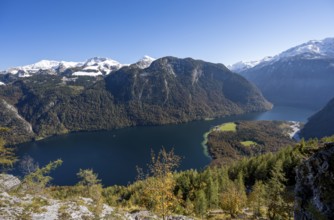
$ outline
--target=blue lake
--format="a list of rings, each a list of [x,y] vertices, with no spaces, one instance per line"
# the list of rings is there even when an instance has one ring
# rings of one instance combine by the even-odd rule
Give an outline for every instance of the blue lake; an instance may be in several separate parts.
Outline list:
[[[166,149],[174,148],[175,153],[183,157],[180,169],[202,169],[210,163],[210,158],[204,154],[204,150],[202,144],[204,133],[214,126],[222,123],[239,120],[291,120],[295,121],[306,122],[308,117],[312,115],[316,111],[307,109],[280,106],[276,106],[271,111],[260,113],[254,113],[220,118],[208,121],[196,121],[183,124],[158,126],[134,127],[110,131],[73,133],[65,135],[48,138],[40,141],[27,143],[19,145],[17,153],[20,157],[27,154],[34,158],[42,166],[51,161],[59,158],[63,160],[63,165],[52,173],[54,184],[63,185],[71,185],[77,182],[76,174],[80,168],[84,169],[91,168],[97,173],[102,182],[106,186],[115,184],[124,185],[132,182],[136,176],[136,165],[145,168],[150,161],[151,148],[157,153],[163,145]]]

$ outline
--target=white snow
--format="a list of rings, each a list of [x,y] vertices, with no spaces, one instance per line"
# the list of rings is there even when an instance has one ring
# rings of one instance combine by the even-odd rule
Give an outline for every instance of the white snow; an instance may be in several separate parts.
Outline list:
[[[6,84],[0,81],[0,87],[2,85],[6,85]]]
[[[306,54],[317,56],[317,55],[326,56],[334,56],[334,38],[327,38],[323,40],[312,40],[287,50],[277,55],[277,58],[292,57],[297,55]]]
[[[95,77],[100,75],[104,75],[100,72],[90,72],[79,71],[75,72],[71,75],[76,76],[90,76]]]
[[[106,74],[108,74],[113,71],[115,71],[119,69],[124,66],[126,66],[112,59],[108,58],[93,57],[95,58],[88,59],[83,66],[84,66],[84,69],[82,70],[94,70],[98,71],[103,72]]]
[[[252,61],[248,61],[246,62],[240,61],[232,65],[228,65],[227,68],[234,72],[241,72],[247,69],[249,69],[261,63],[267,62],[272,60],[273,57],[267,56],[260,60]]]
[[[266,57],[260,60],[254,61],[243,62],[243,61],[238,62],[232,65],[226,66],[232,71],[237,72],[241,72],[259,65],[263,66],[271,64],[279,60],[296,56],[303,55],[307,59],[317,59],[326,56],[330,57],[334,57],[334,38],[327,38],[322,40],[312,40],[305,43],[289,49],[279,54],[272,57]]]
[[[96,71],[94,70],[99,70],[98,66],[88,66],[82,69],[85,70],[91,70]]]
[[[42,60],[36,63],[28,65],[10,68],[3,72],[5,73],[16,74],[20,77],[29,77],[41,70],[45,70],[47,74],[56,75],[60,72],[62,72],[69,68],[79,68],[71,75],[78,76],[92,76],[107,75],[112,72],[117,70],[125,66],[129,66],[129,64],[122,64],[115,60],[109,58],[93,57],[84,62],[70,62],[64,61],[46,60]],[[155,59],[146,55],[135,64],[140,68],[147,68]]]
[[[139,60],[139,61],[134,64],[135,65],[140,68],[143,69],[144,69],[150,66],[152,62],[156,60],[156,59],[146,55],[144,57]]]
[[[68,69],[68,68],[79,67],[83,65],[83,63],[79,62],[56,61],[53,60],[42,60],[38,62],[33,64],[22,66],[10,68],[6,70],[7,73],[14,74],[18,74],[19,77],[28,77],[32,76],[32,74],[36,73],[41,70],[50,70],[50,74],[56,74],[56,70],[59,68]]]
[[[107,66],[111,67],[114,66],[121,66],[123,65],[119,63],[119,62],[109,58],[104,58],[96,57],[88,59],[85,63],[84,66],[96,66],[100,67]]]
[[[17,75],[20,77],[30,77],[31,75],[29,73],[23,72],[21,72]]]

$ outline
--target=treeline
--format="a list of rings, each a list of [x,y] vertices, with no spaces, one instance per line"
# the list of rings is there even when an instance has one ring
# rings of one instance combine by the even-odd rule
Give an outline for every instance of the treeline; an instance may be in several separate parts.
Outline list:
[[[48,195],[56,199],[73,201],[82,197],[88,197],[94,200],[91,208],[97,216],[101,212],[104,202],[114,207],[130,211],[148,209],[165,219],[168,215],[179,214],[196,217],[203,219],[223,219],[232,217],[240,219],[263,217],[270,219],[292,219],[294,198],[293,189],[295,182],[295,168],[304,160],[308,158],[315,152],[319,150],[324,142],[334,142],[334,136],[320,140],[302,141],[294,146],[284,148],[276,153],[270,153],[238,161],[231,165],[219,167],[211,167],[202,171],[190,170],[179,172],[175,171],[181,161],[179,156],[175,155],[173,151],[167,152],[164,148],[158,154],[152,153],[152,159],[146,170],[138,168],[138,180],[127,186],[117,186],[103,187],[97,175],[91,170],[80,170],[77,175],[80,180],[75,186],[49,186],[51,179],[49,173],[61,164],[61,160],[55,161],[41,168],[30,159],[24,159],[26,174],[20,187],[15,192],[19,194],[30,193]],[[1,157],[0,164],[9,167],[14,163],[8,163],[9,160],[15,160],[10,150],[5,153],[7,149],[1,141],[0,153]],[[3,160],[7,154],[8,160]],[[66,213],[63,217],[66,219]]]
[[[221,218],[236,217],[240,218],[265,217],[272,219],[293,219],[293,213],[294,195],[293,190],[295,182],[295,168],[321,148],[323,143],[334,141],[334,136],[319,141],[315,139],[306,142],[302,141],[292,147],[283,148],[276,153],[269,153],[235,162],[234,164],[228,166],[208,168],[203,171],[190,170],[181,172],[173,172],[171,181],[166,181],[165,184],[169,183],[172,194],[174,197],[174,202],[165,205],[171,212],[186,215],[193,215],[205,218]],[[127,186],[114,186],[105,188],[103,193],[106,198],[111,198],[108,203],[114,206],[129,207],[133,206],[138,207],[143,207],[154,210],[153,206],[148,205],[144,195],[145,189],[151,185],[153,181],[161,181],[161,178],[153,177],[135,182],[134,184]],[[222,214],[217,214],[216,210],[222,210]],[[247,215],[247,209],[252,214]]]

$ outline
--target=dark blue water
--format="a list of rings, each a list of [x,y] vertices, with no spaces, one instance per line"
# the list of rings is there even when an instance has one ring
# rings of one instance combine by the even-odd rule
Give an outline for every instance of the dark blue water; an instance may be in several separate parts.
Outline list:
[[[306,109],[278,106],[267,112],[261,113],[254,113],[216,119],[209,121],[198,121],[176,125],[155,126],[127,128],[111,131],[76,133],[65,135],[52,137],[44,140],[23,144],[18,147],[18,155],[21,156],[27,154],[34,158],[42,166],[49,162],[59,158],[64,161],[62,166],[51,174],[54,178],[53,183],[60,185],[71,185],[77,182],[76,174],[80,168],[84,169],[91,168],[97,173],[105,186],[116,184],[120,184],[124,185],[133,181],[136,176],[136,166],[145,167],[150,160],[150,153],[152,148],[156,153],[163,146],[167,149],[174,148],[175,153],[183,157],[180,169],[201,169],[209,164],[210,158],[205,155],[201,143],[203,140],[203,134],[212,127],[225,122],[240,120],[290,120],[306,122],[307,118],[312,115],[315,111]]]

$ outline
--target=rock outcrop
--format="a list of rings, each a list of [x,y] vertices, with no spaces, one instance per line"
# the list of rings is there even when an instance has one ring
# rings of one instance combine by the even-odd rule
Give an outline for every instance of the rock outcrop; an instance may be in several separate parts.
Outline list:
[[[8,191],[15,188],[19,186],[21,182],[18,178],[12,175],[4,174],[0,174],[0,192]]]
[[[96,206],[92,198],[77,197],[72,199],[67,199],[61,200],[52,198],[48,195],[39,194],[17,193],[14,189],[18,187],[22,182],[15,176],[7,174],[0,174],[0,219],[25,219],[40,220],[44,219],[51,220],[58,220],[62,219],[75,220],[96,219],[107,220],[113,219],[128,220],[144,220],[151,219],[160,220],[161,218],[149,211],[141,210],[130,212],[123,210],[113,208],[106,204],[102,204],[101,212],[97,213],[93,211]],[[192,218],[184,216],[168,216],[167,220],[193,220]]]
[[[334,143],[327,143],[323,148],[302,164],[297,169],[295,193],[295,220],[321,219],[334,219]]]

